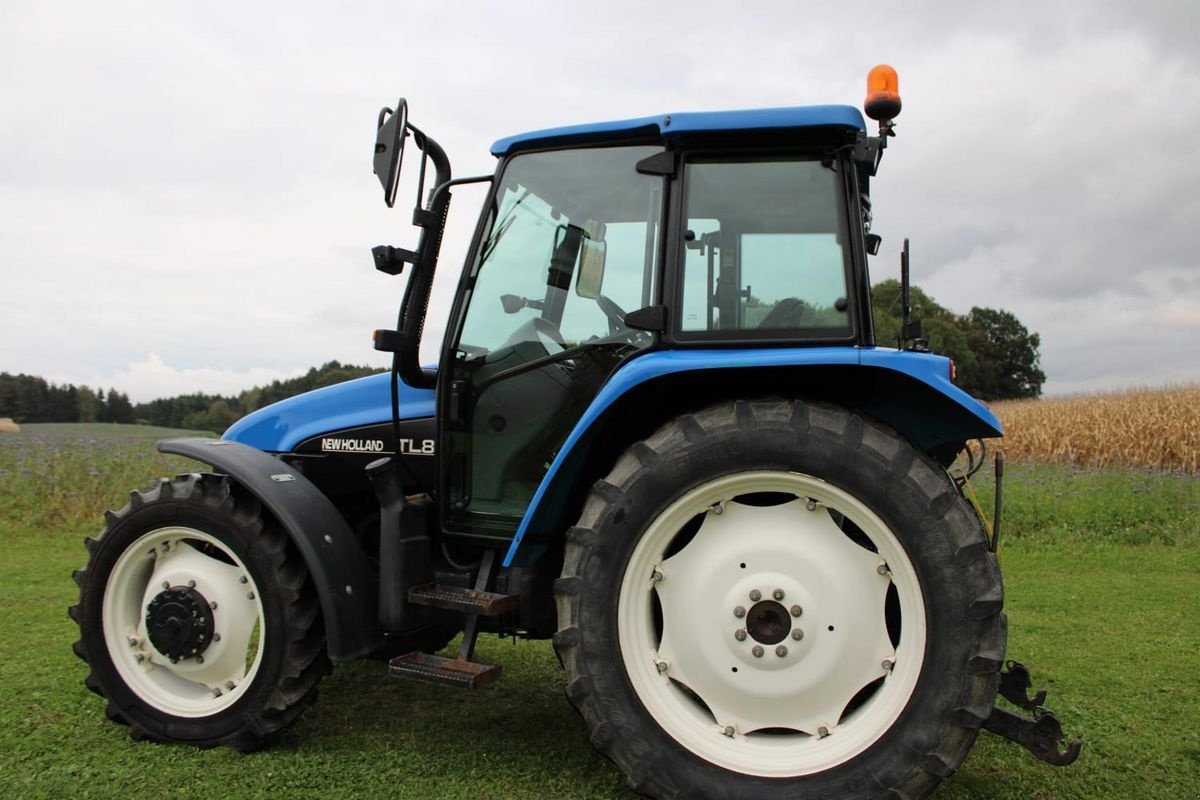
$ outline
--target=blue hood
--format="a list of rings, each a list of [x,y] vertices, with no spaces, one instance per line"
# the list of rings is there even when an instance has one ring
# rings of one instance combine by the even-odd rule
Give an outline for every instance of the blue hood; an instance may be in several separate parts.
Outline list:
[[[248,414],[227,429],[221,438],[242,443],[267,452],[288,452],[301,442],[316,435],[361,426],[388,422],[391,418],[390,373],[382,373],[329,386],[286,399]],[[400,419],[412,419],[435,416],[434,390],[416,389],[400,382]]]

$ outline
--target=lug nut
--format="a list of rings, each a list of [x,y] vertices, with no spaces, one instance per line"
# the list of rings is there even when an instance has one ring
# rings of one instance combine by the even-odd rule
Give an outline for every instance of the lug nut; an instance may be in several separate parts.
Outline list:
[[[806,501],[806,509],[811,512],[816,510],[817,506],[817,502],[811,498]]]
[[[893,659],[884,659],[881,664],[882,668],[885,670],[890,671],[893,669],[895,662]]]
[[[248,582],[248,578],[245,576],[240,576],[238,580],[239,580],[239,583],[245,584]]]
[[[803,611],[801,606],[797,604],[791,606],[790,612],[793,617],[798,617],[802,615]]]
[[[195,580],[188,579],[187,584],[188,588],[195,588],[196,584]]]
[[[762,595],[759,590],[755,589],[750,591],[749,596],[752,601],[756,602],[760,600]]]
[[[225,686],[226,690],[232,691],[237,685],[232,681],[226,681]]]
[[[741,606],[737,606],[734,610],[734,616],[740,619],[744,617],[746,613],[746,609]]]
[[[731,725],[724,727],[723,731],[723,735],[729,738],[734,738],[735,734],[735,728]]]
[[[777,601],[781,601],[785,596],[784,590],[776,588],[773,592],[773,598]]]
[[[753,657],[760,658],[763,656],[764,652],[763,648],[759,645],[755,645],[752,650]]]
[[[213,642],[219,642],[221,639],[221,634],[217,633],[214,633],[212,639]]]
[[[218,604],[215,600],[210,602],[210,609],[215,610],[218,608]]]
[[[166,590],[170,589],[170,585],[169,581],[164,580],[161,585],[162,589]]]
[[[137,647],[140,643],[139,639],[131,636],[126,639],[130,647]]]
[[[825,726],[818,726],[817,732],[818,738],[826,738],[829,734],[829,729]]]
[[[881,563],[877,568],[877,573],[882,576],[886,576],[890,574],[890,571],[886,563]]]
[[[776,655],[781,658],[786,657],[788,650],[786,646],[782,645],[778,645],[775,650]]]
[[[664,577],[663,573],[660,570],[656,569],[653,572],[651,577],[653,582],[657,583],[663,581]]]
[[[798,628],[794,628],[791,633],[791,638],[796,641],[802,640],[804,636],[803,630]]]
[[[710,507],[710,511],[715,515],[719,515],[723,514],[724,510],[724,502],[719,502]]]
[[[668,670],[669,666],[668,662],[660,660],[656,660],[655,663],[656,668],[659,674],[665,674]]]
[[[197,655],[195,656],[197,663],[202,664],[204,663],[204,657],[201,655]]]
[[[734,631],[734,636],[737,641],[744,641],[747,637],[747,633],[745,629],[738,629]]]
[[[218,698],[222,696],[222,691],[218,688],[214,688],[211,690],[213,698]]]
[[[136,653],[134,656],[136,662],[141,663],[145,660],[145,656],[141,653]]]
[[[255,598],[255,593],[251,591],[247,593],[246,598],[249,600],[254,600]]]

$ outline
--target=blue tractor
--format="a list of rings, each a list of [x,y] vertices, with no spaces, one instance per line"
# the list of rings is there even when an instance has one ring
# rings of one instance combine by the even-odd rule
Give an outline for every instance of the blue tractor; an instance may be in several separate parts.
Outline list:
[[[1019,664],[1005,661],[1006,629],[995,527],[967,502],[965,469],[954,464],[972,440],[1002,435],[996,416],[952,383],[952,362],[923,348],[917,324],[907,320],[898,348],[878,346],[873,327],[866,255],[878,251],[868,192],[900,107],[894,70],[881,66],[869,78],[866,114],[880,123],[875,137],[853,107],[821,106],[675,114],[534,131],[495,142],[495,175],[454,179],[442,147],[408,121],[405,101],[379,113],[374,162],[389,207],[395,202],[405,141],[420,150],[416,249],[375,247],[375,266],[391,276],[409,272],[397,328],[375,332],[375,347],[392,354],[393,370],[288,399],[242,418],[219,439],[174,439],[157,446],[210,466],[136,491],[88,544],[75,618],[89,685],[138,739],[253,750],[300,715],[333,662],[381,656],[395,676],[468,688],[496,681],[501,668],[473,660],[480,632],[552,640],[568,678],[567,693],[600,749],[638,791],[653,797],[922,797],[962,763],[981,728],[992,729],[1056,764],[1075,759],[1077,741],[1060,753],[1061,730]],[[437,369],[424,367],[417,353],[453,188],[464,183],[488,184],[488,193],[458,285]],[[994,707],[998,693],[1035,712],[1027,717]],[[461,634],[456,656],[435,655]]]

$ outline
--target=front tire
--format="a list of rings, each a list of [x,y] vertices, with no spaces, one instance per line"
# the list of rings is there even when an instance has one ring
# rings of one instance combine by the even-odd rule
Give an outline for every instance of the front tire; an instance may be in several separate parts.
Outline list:
[[[128,506],[107,515],[107,524],[98,538],[86,540],[90,560],[74,577],[80,588],[80,602],[69,610],[81,629],[74,652],[91,667],[85,685],[108,700],[108,717],[129,726],[133,738],[208,747],[222,745],[250,751],[296,719],[314,698],[317,681],[330,671],[318,601],[303,562],[283,531],[261,512],[258,502],[226,478],[210,475],[184,475],[131,494]]]
[[[980,525],[943,471],[890,430],[838,407],[813,402],[727,402],[672,421],[626,453],[591,493],[577,526],[568,533],[563,575],[555,586],[561,625],[554,642],[568,674],[568,696],[585,717],[597,748],[616,762],[636,790],[660,798],[812,797],[816,798],[923,797],[961,764],[993,702],[1005,643],[1000,575]]]

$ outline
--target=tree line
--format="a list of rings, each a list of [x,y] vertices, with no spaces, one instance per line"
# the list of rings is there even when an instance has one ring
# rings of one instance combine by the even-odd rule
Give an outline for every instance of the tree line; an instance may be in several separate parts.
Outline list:
[[[1040,367],[1040,336],[1030,332],[1011,312],[983,307],[974,307],[965,315],[956,314],[938,304],[918,287],[912,286],[910,293],[911,316],[922,323],[923,333],[932,351],[953,358],[956,369],[956,385],[975,397],[987,401],[1039,397],[1046,376]],[[876,344],[895,346],[901,329],[902,307],[899,280],[891,279],[873,286],[872,291]]]
[[[305,375],[246,390],[235,396],[225,396],[196,393],[133,404],[127,395],[114,389],[105,390],[69,384],[57,385],[37,376],[0,372],[0,417],[11,417],[16,423],[71,422],[97,422],[134,423],[192,430],[206,430],[219,433],[246,414],[277,401],[321,387],[379,372],[377,367],[345,365],[333,360],[319,367],[310,368]]]
[[[127,395],[112,388],[107,390],[54,384],[32,375],[0,373],[0,417],[10,417],[19,423],[56,422],[101,422],[136,423],[175,428],[221,432],[247,413],[303,392],[378,372],[378,368],[329,362],[299,377],[245,390],[234,397],[196,393],[132,404]],[[941,306],[915,285],[909,294],[913,317],[921,321],[930,350],[953,358],[957,369],[956,385],[984,401],[1038,397],[1046,376],[1040,368],[1040,337],[1026,328],[1011,312],[975,306],[967,315],[958,315]],[[872,287],[872,301],[878,345],[897,344],[902,318],[899,281],[891,279]]]

